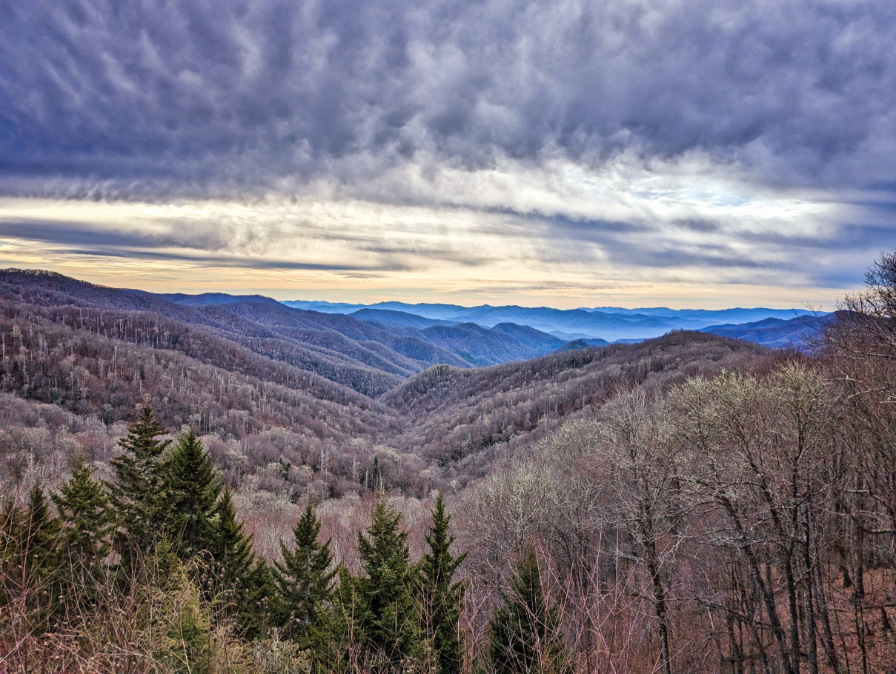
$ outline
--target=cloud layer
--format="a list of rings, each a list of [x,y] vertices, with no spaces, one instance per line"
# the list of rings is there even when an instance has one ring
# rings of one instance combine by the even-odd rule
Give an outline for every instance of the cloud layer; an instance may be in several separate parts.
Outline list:
[[[791,288],[842,288],[855,283],[877,249],[896,245],[892,220],[896,172],[896,6],[889,2],[573,1],[394,2],[263,0],[16,3],[0,1],[0,194],[0,241],[84,254],[282,269],[342,270],[348,273],[419,273],[450,280],[479,275],[480,288],[497,288],[503,265],[525,264],[581,289],[608,283],[614,273],[633,280],[660,272],[662,282],[774,285],[773,276]],[[305,247],[282,243],[293,236],[305,236]],[[15,263],[17,253],[0,249],[0,256]]]

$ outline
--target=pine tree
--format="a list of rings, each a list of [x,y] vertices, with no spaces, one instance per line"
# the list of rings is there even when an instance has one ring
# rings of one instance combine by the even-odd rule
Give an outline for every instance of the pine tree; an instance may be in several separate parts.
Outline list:
[[[321,525],[310,502],[293,530],[295,547],[291,552],[281,541],[282,562],[275,562],[272,572],[277,591],[278,621],[284,628],[284,636],[297,642],[302,649],[311,651],[313,657],[320,664],[326,664],[326,634],[329,618],[327,607],[331,599],[333,579],[336,572],[330,569],[332,558],[329,540],[322,544],[318,542]]]
[[[433,523],[425,538],[429,550],[424,554],[417,567],[418,580],[418,599],[421,609],[421,627],[427,643],[427,658],[432,664],[430,671],[440,674],[459,673],[462,663],[462,644],[459,633],[459,619],[463,608],[464,584],[451,582],[456,571],[466,557],[466,552],[454,558],[449,550],[456,537],[449,535],[450,516],[445,513],[443,496],[439,494],[432,513]]]
[[[357,598],[362,607],[357,613],[360,619],[360,631],[366,638],[365,646],[373,669],[385,671],[411,663],[419,651],[418,616],[415,610],[411,589],[411,573],[407,533],[399,531],[400,514],[388,508],[385,499],[381,497],[375,508],[371,525],[366,536],[359,531],[358,537],[359,553],[363,575],[355,580]]]
[[[261,613],[266,610],[265,601],[268,595],[268,583],[265,566],[262,562],[256,563],[252,543],[252,537],[242,532],[243,525],[236,520],[236,513],[229,488],[225,488],[216,507],[217,514],[213,540],[211,549],[223,588],[237,620],[247,633],[254,634],[267,622],[267,617]]]
[[[44,574],[48,576],[53,574],[58,565],[58,544],[61,526],[58,518],[54,517],[52,513],[41,483],[37,481],[29,493],[29,501],[24,526],[22,548],[26,555],[29,571]]]
[[[347,670],[363,655],[363,647],[368,643],[364,627],[370,623],[370,617],[365,605],[361,602],[358,590],[358,579],[353,577],[345,565],[340,563],[335,570],[338,582],[334,595],[333,618],[333,630],[341,666],[336,669]]]
[[[39,632],[48,628],[54,614],[59,610],[60,582],[60,567],[59,546],[60,524],[58,518],[53,516],[41,484],[37,481],[29,493],[29,501],[15,533],[14,556],[15,579],[21,596],[25,597],[32,623],[32,630]]]
[[[381,494],[383,490],[383,482],[381,473],[379,467],[378,457],[374,456],[372,471],[372,479],[371,488],[376,494]]]
[[[273,599],[276,593],[276,589],[271,568],[263,558],[257,558],[244,584],[243,599],[238,611],[237,618],[246,635],[251,638],[256,638],[267,633],[268,629],[275,624],[276,619]]]
[[[497,609],[489,625],[492,665],[495,672],[502,674],[536,672],[563,672],[568,670],[564,663],[565,656],[558,632],[558,620],[555,608],[547,604],[542,589],[536,555],[533,549],[529,549],[523,557],[511,579],[511,592],[503,595],[504,605]]]
[[[145,404],[141,409],[138,419],[130,428],[128,436],[119,440],[119,444],[126,453],[115,457],[110,461],[118,480],[110,486],[112,507],[117,521],[113,537],[113,547],[122,557],[122,568],[133,571],[138,565],[138,560],[152,550],[154,542],[164,529],[166,511],[164,490],[165,478],[162,457],[171,440],[159,441],[157,437],[167,432],[154,415],[149,405]]]
[[[150,671],[207,673],[213,671],[211,659],[213,645],[212,616],[191,568],[180,559],[176,550],[166,538],[161,537],[150,552],[143,559],[134,588],[137,603],[145,608],[139,615],[138,628],[146,641],[154,646],[152,656],[155,666]],[[144,671],[145,667],[136,667],[127,671]]]
[[[179,437],[177,444],[165,464],[165,490],[168,512],[165,532],[174,544],[181,558],[186,560],[211,549],[214,545],[216,505],[221,493],[221,478],[210,457],[191,428]]]
[[[76,593],[92,599],[93,595],[92,589],[102,572],[104,561],[110,550],[108,537],[110,530],[110,518],[108,494],[103,484],[93,478],[81,455],[75,459],[71,478],[61,486],[57,494],[52,494],[51,498],[56,506],[62,525],[60,537],[64,574],[68,586],[77,589]]]

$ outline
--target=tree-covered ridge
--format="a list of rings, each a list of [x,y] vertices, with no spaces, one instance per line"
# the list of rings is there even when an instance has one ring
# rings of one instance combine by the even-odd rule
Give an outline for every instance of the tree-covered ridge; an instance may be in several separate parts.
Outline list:
[[[268,298],[256,297],[197,298],[186,298],[95,286],[56,274],[0,269],[0,298],[11,304],[27,306],[44,314],[57,315],[59,309],[76,309],[75,315],[61,318],[99,335],[156,347],[179,349],[200,360],[213,355],[211,362],[223,366],[220,352],[200,343],[223,339],[247,353],[242,358],[263,356],[370,396],[377,396],[409,376],[435,363],[446,363],[466,368],[541,356],[557,349],[563,341],[523,326],[499,326],[491,331],[472,326],[446,327],[442,332],[360,321],[352,317],[293,309]]]

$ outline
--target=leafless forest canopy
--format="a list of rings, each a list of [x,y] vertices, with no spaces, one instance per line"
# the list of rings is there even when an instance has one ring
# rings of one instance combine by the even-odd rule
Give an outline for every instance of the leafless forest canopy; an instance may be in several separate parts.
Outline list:
[[[546,353],[545,341],[489,336],[485,345],[439,341],[419,331],[292,309],[262,299],[193,307],[144,293],[98,287],[46,272],[0,272],[0,671],[713,672],[886,672],[896,661],[896,255],[883,255],[869,270],[865,290],[848,297],[811,352],[778,351],[702,333],[676,332],[644,342]],[[233,541],[247,541],[242,559],[187,544],[188,519],[139,547],[113,511],[135,513],[139,498],[124,488],[136,420],[150,411],[160,425],[158,464],[168,466],[165,497],[190,490],[169,485],[178,461],[210,459],[208,521],[218,529],[231,516]],[[70,552],[90,533],[70,514],[67,496],[79,475],[106,499],[84,509],[105,532],[91,544],[92,563]],[[317,556],[321,594],[301,620],[285,598]],[[442,576],[432,572],[439,528],[440,495],[447,507]],[[229,580],[227,564],[245,566],[242,584]],[[302,571],[287,572],[300,550],[309,553]],[[182,512],[169,504],[154,515],[163,518]]]

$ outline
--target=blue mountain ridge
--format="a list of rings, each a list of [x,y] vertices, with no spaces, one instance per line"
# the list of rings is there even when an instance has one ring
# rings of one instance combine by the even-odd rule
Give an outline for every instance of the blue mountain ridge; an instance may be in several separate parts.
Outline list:
[[[610,341],[629,341],[661,336],[673,330],[701,330],[712,327],[749,323],[774,318],[782,321],[814,314],[805,309],[735,308],[718,310],[690,309],[676,310],[663,307],[632,309],[612,307],[585,308],[566,310],[545,307],[497,306],[485,305],[470,307],[448,304],[381,302],[368,305],[298,301],[287,301],[285,305],[303,309],[312,309],[328,313],[347,313],[361,320],[377,321],[386,324],[423,326],[421,319],[444,325],[475,323],[484,327],[493,327],[501,323],[511,323],[528,326],[566,341],[585,339],[600,339]]]
[[[806,348],[818,339],[821,330],[836,318],[836,314],[826,314],[824,315],[805,315],[787,320],[771,317],[758,321],[739,324],[728,324],[706,327],[702,332],[733,339],[741,339],[773,348]]]

